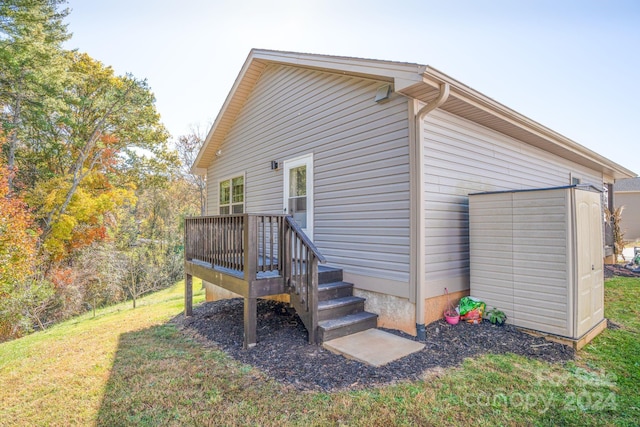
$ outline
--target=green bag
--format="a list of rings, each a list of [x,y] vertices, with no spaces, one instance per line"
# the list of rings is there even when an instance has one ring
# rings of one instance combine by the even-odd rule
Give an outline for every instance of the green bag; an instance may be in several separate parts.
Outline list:
[[[462,297],[459,303],[459,314],[462,316],[475,309],[480,308],[484,308],[485,303],[481,301],[476,298],[470,297]]]

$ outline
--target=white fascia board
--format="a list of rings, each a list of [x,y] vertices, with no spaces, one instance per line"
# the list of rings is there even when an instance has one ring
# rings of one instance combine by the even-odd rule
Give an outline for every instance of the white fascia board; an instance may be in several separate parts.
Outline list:
[[[243,78],[250,66],[254,56],[254,49],[249,54],[243,65],[243,66],[225,100],[211,128],[208,133],[202,146],[194,162],[193,168],[197,169],[201,168],[200,163],[204,154],[207,150],[213,136],[213,135],[233,98],[234,95]]]
[[[407,87],[422,81],[422,75],[426,69],[424,65],[369,59],[355,58],[325,55],[309,54],[264,50],[256,50],[254,54],[255,58],[279,64],[297,66],[335,73],[366,77],[378,80],[393,81],[395,87]]]

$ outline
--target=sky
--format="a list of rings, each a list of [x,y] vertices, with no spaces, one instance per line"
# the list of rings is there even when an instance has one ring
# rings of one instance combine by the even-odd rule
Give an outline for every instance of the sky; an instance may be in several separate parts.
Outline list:
[[[174,138],[195,130],[205,135],[218,113],[251,49],[255,48],[400,61],[429,65],[518,112],[607,157],[636,173],[640,173],[640,0],[391,0],[108,0],[69,0],[70,15],[66,18],[73,36],[66,46],[84,52],[110,66],[119,74],[129,73],[147,80],[157,99],[156,106],[165,125]]]

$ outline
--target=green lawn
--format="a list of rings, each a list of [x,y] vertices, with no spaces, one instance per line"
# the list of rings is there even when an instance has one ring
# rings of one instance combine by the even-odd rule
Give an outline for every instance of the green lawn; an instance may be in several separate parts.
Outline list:
[[[205,347],[184,336],[166,321],[182,311],[182,284],[146,297],[135,311],[126,303],[99,311],[95,318],[89,313],[52,328],[0,346],[0,425],[228,425],[519,425],[637,425],[640,415],[640,314],[637,302],[640,298],[640,279],[616,278],[606,282],[606,316],[615,321],[619,328],[607,330],[581,351],[576,361],[562,365],[553,365],[513,355],[490,355],[466,360],[461,367],[425,372],[424,380],[364,390],[332,393],[301,393],[266,378],[260,371],[237,362],[219,351]],[[204,300],[200,291],[194,301]]]

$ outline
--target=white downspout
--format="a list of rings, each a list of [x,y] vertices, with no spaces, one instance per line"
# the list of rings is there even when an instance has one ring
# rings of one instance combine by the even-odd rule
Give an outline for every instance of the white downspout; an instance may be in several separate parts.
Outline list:
[[[414,279],[416,288],[416,330],[418,340],[424,341],[426,337],[424,318],[425,305],[423,284],[425,280],[425,224],[424,175],[425,170],[424,165],[423,123],[424,117],[432,111],[438,108],[447,101],[450,91],[450,86],[447,82],[440,85],[440,92],[438,98],[434,101],[429,103],[421,108],[415,116],[415,142],[416,146],[413,160],[416,173],[417,183],[416,181],[417,189],[413,207],[416,211],[416,220],[417,240],[416,255],[417,259]]]

